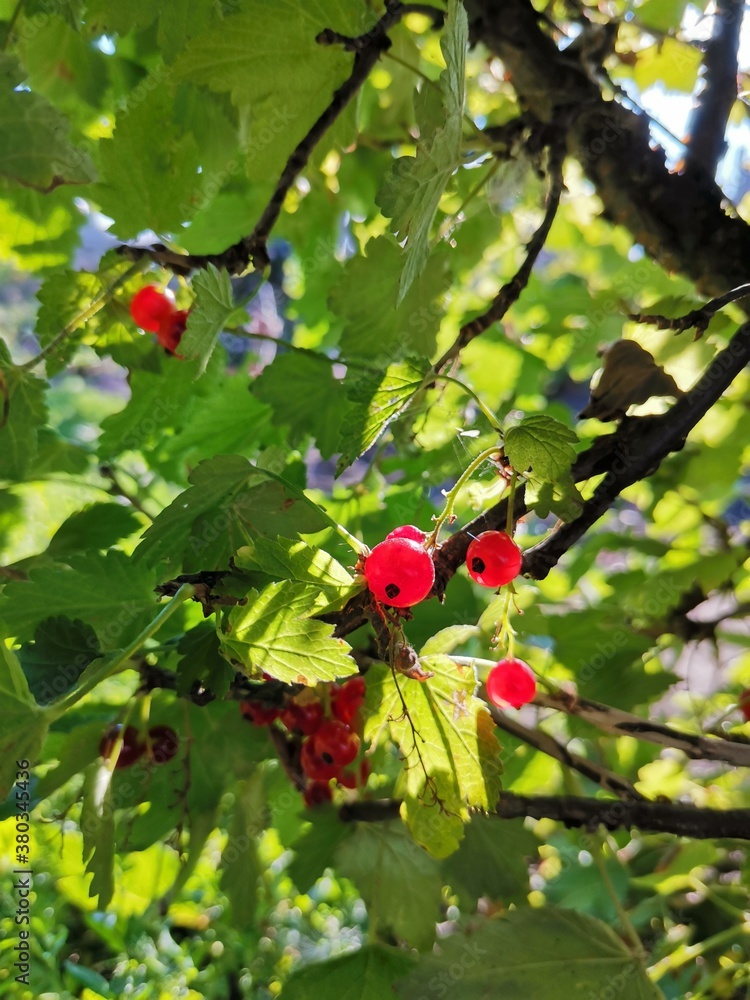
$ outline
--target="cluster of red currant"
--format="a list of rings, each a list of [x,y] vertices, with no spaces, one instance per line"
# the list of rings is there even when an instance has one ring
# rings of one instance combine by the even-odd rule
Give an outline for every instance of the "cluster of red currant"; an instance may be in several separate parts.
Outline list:
[[[351,790],[366,781],[368,772],[366,761],[362,761],[357,771],[345,769],[354,762],[360,750],[360,738],[356,731],[359,727],[359,712],[365,697],[365,680],[359,675],[339,685],[333,684],[328,688],[331,718],[327,718],[323,703],[319,700],[299,701],[292,699],[282,710],[253,701],[245,701],[240,704],[242,715],[256,725],[270,725],[279,720],[288,731],[299,739],[299,764],[307,781],[303,794],[306,805],[312,806],[332,800],[331,780]]]
[[[389,533],[383,541],[374,547],[364,561],[363,574],[370,590],[378,601],[384,604],[401,608],[411,607],[425,599],[431,592],[435,579],[435,565],[425,546],[428,535],[413,525],[404,525]],[[466,563],[469,576],[479,584],[493,589],[508,583],[518,576],[522,562],[522,551],[505,531],[488,530],[473,538],[467,550]]]
[[[111,757],[115,744],[122,733],[122,741],[119,754],[115,764],[116,769],[131,767],[145,754],[150,762],[157,766],[167,763],[177,754],[179,747],[179,739],[176,733],[171,727],[164,725],[155,725],[148,730],[148,740],[143,740],[138,730],[133,726],[127,726],[124,731],[122,725],[118,724],[111,727],[102,737],[99,747],[100,755],[107,760]]]
[[[130,302],[130,312],[133,319],[143,330],[155,333],[158,341],[168,353],[177,357],[176,351],[186,327],[189,310],[177,310],[172,292],[162,290],[153,285],[148,285],[138,291]]]

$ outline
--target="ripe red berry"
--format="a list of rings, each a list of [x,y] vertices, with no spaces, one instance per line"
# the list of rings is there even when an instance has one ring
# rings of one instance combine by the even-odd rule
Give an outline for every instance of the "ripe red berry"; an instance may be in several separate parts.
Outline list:
[[[434,584],[435,572],[433,560],[423,547],[412,539],[404,538],[388,538],[374,547],[364,564],[364,577],[375,598],[382,603],[402,608],[417,604],[428,596]]]
[[[128,726],[124,731],[121,748],[114,767],[118,769],[130,767],[141,757],[145,749],[145,745],[141,740],[138,730],[132,726]],[[100,755],[106,759],[110,758],[116,741],[122,731],[122,725],[117,725],[112,727],[105,733],[100,742],[99,749]]]
[[[358,773],[346,770],[341,770],[337,776],[337,780],[340,785],[349,789],[354,789],[365,785],[370,772],[370,767],[367,760],[363,759],[360,764]]]
[[[280,720],[289,731],[296,731],[308,736],[316,732],[324,720],[324,712],[322,704],[316,701],[305,704],[299,704],[293,701],[280,713]]]
[[[413,525],[403,525],[388,533],[385,539],[398,538],[406,538],[417,542],[423,544],[427,536],[425,532]]]
[[[316,749],[314,736],[308,738],[302,745],[300,756],[300,764],[305,775],[312,780],[318,782],[327,782],[338,775],[339,765],[333,762],[330,756],[325,757]]]
[[[314,750],[326,763],[330,762],[339,768],[352,762],[357,755],[360,742],[358,736],[350,730],[348,726],[337,720],[325,721],[310,739]]]
[[[331,788],[328,782],[320,781],[310,781],[305,788],[303,793],[303,797],[305,804],[308,808],[313,808],[331,801],[333,796]]]
[[[262,703],[253,701],[244,701],[240,703],[240,711],[244,718],[258,726],[262,726],[269,725],[278,718],[280,713],[278,709],[272,706],[268,706]]]
[[[750,721],[750,688],[742,691],[739,698],[739,707],[742,714],[747,721]]]
[[[490,671],[487,679],[486,686],[488,698],[496,705],[503,708],[511,706],[517,709],[532,701],[536,692],[536,683],[533,671],[525,662],[517,659],[504,659],[496,664]]]
[[[351,678],[341,685],[333,687],[331,691],[331,710],[334,717],[344,724],[351,726],[364,700],[365,694],[365,682],[363,677],[357,676]]]
[[[490,530],[482,533],[472,540],[467,550],[466,563],[469,574],[474,580],[484,586],[494,588],[507,584],[519,574],[522,562],[521,550],[506,532]]]
[[[180,342],[185,331],[189,312],[188,310],[180,310],[174,312],[170,315],[164,317],[157,330],[157,340],[166,351],[171,354],[176,354],[176,349]]]
[[[133,319],[138,326],[147,331],[157,333],[160,329],[162,323],[176,312],[173,296],[169,291],[165,292],[152,284],[139,290],[134,296],[130,304],[130,312]]]
[[[149,729],[149,736],[151,744],[150,758],[156,766],[167,763],[177,754],[179,747],[179,738],[176,732],[171,727],[164,725],[158,725]]]

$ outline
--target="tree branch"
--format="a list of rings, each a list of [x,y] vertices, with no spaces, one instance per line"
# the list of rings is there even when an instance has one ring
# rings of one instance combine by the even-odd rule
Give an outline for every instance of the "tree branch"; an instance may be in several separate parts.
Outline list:
[[[134,261],[146,257],[178,274],[188,275],[193,270],[206,268],[210,264],[234,274],[241,274],[252,261],[256,270],[261,270],[268,264],[267,241],[282,209],[285,197],[308,162],[313,151],[326,132],[335,122],[364,83],[381,56],[392,44],[386,33],[407,13],[414,12],[414,5],[403,5],[398,2],[389,2],[385,13],[369,31],[360,36],[349,38],[328,30],[321,32],[316,39],[320,45],[341,44],[355,54],[351,75],[334,93],[329,104],[290,155],[268,203],[251,233],[219,254],[197,255],[185,255],[177,253],[160,244],[143,247],[120,246],[117,251]]]
[[[618,440],[607,474],[574,520],[563,524],[535,546],[525,552],[522,573],[536,579],[543,579],[562,557],[608,509],[624,489],[654,472],[669,453],[681,449],[689,432],[719,398],[750,360],[750,322],[740,327],[726,348],[717,354],[697,384],[661,416],[651,418],[648,424],[624,420],[614,437]]]
[[[663,746],[679,749],[690,758],[725,762],[734,766],[750,767],[750,743],[736,742],[725,739],[680,731],[663,724],[647,720],[613,707],[573,695],[537,693],[534,704],[564,712],[581,718],[601,730],[613,735],[624,735]]]
[[[702,84],[687,126],[688,135],[685,162],[687,168],[699,168],[713,176],[720,160],[726,151],[725,132],[729,116],[737,96],[738,61],[737,56],[740,32],[744,11],[744,0],[716,0],[712,34],[705,47],[702,71]]]
[[[611,100],[604,100],[599,85],[576,60],[566,56],[541,29],[538,14],[529,0],[470,0],[472,38],[482,42],[502,60],[523,108],[545,123],[564,123],[569,154],[577,158],[594,184],[609,219],[628,228],[636,243],[643,245],[647,253],[668,270],[678,270],[691,277],[705,296],[719,295],[747,281],[750,270],[750,228],[740,218],[726,214],[723,193],[710,174],[700,169],[670,174],[666,168],[663,150],[652,149],[648,119]]]
[[[642,799],[631,801],[594,799],[568,796],[521,796],[508,792],[501,792],[494,815],[501,819],[514,819],[528,816],[535,819],[553,819],[564,823],[566,827],[583,827],[592,832],[602,825],[609,830],[637,828],[643,831],[660,832],[697,839],[730,838],[750,840],[750,809],[717,810],[686,805],[650,801]],[[396,800],[375,800],[349,803],[339,810],[340,819],[345,822],[381,822],[397,819],[400,814],[400,802]]]
[[[712,300],[680,317],[671,318],[656,314],[644,314],[636,313],[627,315],[629,319],[637,323],[653,325],[659,330],[670,329],[679,333],[691,328],[696,328],[696,338],[705,331],[714,315],[730,303],[750,296],[750,283],[746,283]]]
[[[570,751],[566,747],[544,731],[527,727],[490,704],[489,710],[496,725],[511,735],[578,772],[604,789],[627,799],[642,799],[643,797],[627,779],[598,764]]]

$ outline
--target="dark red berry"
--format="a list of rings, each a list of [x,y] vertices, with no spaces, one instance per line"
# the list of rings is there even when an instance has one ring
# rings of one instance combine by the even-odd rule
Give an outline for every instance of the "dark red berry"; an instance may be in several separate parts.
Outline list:
[[[174,298],[170,292],[165,292],[152,284],[139,290],[134,296],[130,304],[130,312],[133,319],[138,326],[149,332],[158,333],[162,324],[176,312]]]
[[[329,756],[325,758],[317,751],[314,741],[316,737],[310,737],[302,744],[300,759],[301,766],[305,775],[313,781],[326,782],[337,776],[340,768],[338,764],[333,762]]]
[[[739,699],[739,707],[741,712],[746,720],[750,722],[750,689],[746,689],[741,692]]]
[[[489,700],[499,707],[508,707],[519,708],[533,700],[536,692],[536,682],[534,674],[530,667],[523,661],[516,659],[504,659],[496,664],[490,671],[486,683],[486,689]]]
[[[264,726],[269,725],[279,717],[280,711],[275,707],[266,705],[262,703],[253,701],[243,701],[239,703],[242,716],[257,726]]]
[[[388,538],[374,547],[364,564],[364,577],[375,598],[382,603],[401,608],[412,606],[425,599],[433,588],[435,572],[433,560],[423,547],[412,539],[404,538]]]
[[[303,794],[304,804],[309,808],[313,808],[331,801],[333,796],[332,790],[328,782],[312,780],[305,787]]]
[[[176,356],[176,349],[180,342],[185,331],[189,312],[186,310],[181,310],[165,317],[160,324],[157,331],[157,340],[167,352]]]
[[[337,780],[340,785],[349,789],[354,789],[365,785],[370,772],[370,767],[367,760],[363,759],[360,764],[358,773],[348,770],[341,770],[337,776]]]
[[[423,544],[427,536],[425,532],[413,525],[403,525],[390,532],[385,539],[398,538],[406,538],[417,542]]]
[[[164,725],[158,725],[149,729],[149,736],[151,744],[150,758],[155,765],[162,765],[174,758],[179,749],[179,738],[177,734],[171,727]]]
[[[145,749],[145,745],[141,740],[138,730],[132,726],[128,726],[124,731],[121,748],[115,765],[117,769],[130,767],[141,757]],[[99,749],[100,755],[106,759],[110,758],[116,742],[122,731],[122,725],[117,725],[112,727],[105,733],[100,742]]]
[[[494,588],[507,584],[519,574],[522,562],[522,552],[511,537],[506,532],[490,530],[483,532],[471,541],[467,549],[466,563],[469,574],[474,580],[484,586]]]
[[[339,768],[352,762],[357,755],[360,742],[358,736],[350,730],[348,726],[337,720],[331,720],[323,723],[315,734],[308,741],[312,743],[314,752],[326,763],[330,763]]]
[[[365,682],[363,677],[357,676],[349,679],[340,686],[334,686],[331,691],[331,710],[334,717],[345,724],[351,726],[364,701],[365,695]]]
[[[324,720],[324,712],[322,704],[316,701],[304,704],[299,704],[293,701],[280,713],[280,720],[289,731],[296,731],[308,736],[316,732]]]

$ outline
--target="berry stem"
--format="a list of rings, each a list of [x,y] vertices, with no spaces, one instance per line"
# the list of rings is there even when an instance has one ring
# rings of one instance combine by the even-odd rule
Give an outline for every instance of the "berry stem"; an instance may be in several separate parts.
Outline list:
[[[475,402],[482,413],[486,418],[490,424],[491,428],[495,431],[502,437],[503,432],[497,421],[497,417],[481,399],[477,393],[458,378],[443,374],[435,376],[435,381],[449,382],[458,386]]]
[[[446,498],[446,503],[441,514],[437,517],[434,528],[425,545],[426,549],[432,547],[436,544],[439,532],[443,524],[452,517],[456,499],[462,487],[479,467],[489,458],[498,453],[501,449],[499,445],[495,445],[481,452],[462,473],[451,490],[443,494]]]
[[[510,483],[506,521],[506,533],[512,538],[514,534],[514,502],[518,479],[518,473],[513,471]]]
[[[117,652],[112,658],[106,657],[89,673],[81,684],[47,707],[44,712],[49,722],[53,722],[62,716],[65,712],[104,680],[120,670],[165,623],[178,610],[182,604],[194,595],[194,587],[190,584],[183,584],[169,602],[160,611],[148,626],[123,650]]]
[[[147,263],[145,260],[132,265],[109,286],[101,291],[86,308],[80,312],[33,358],[18,367],[20,371],[29,370],[33,368],[56,350],[59,344],[100,311],[119,288],[134,276],[144,270]]]

